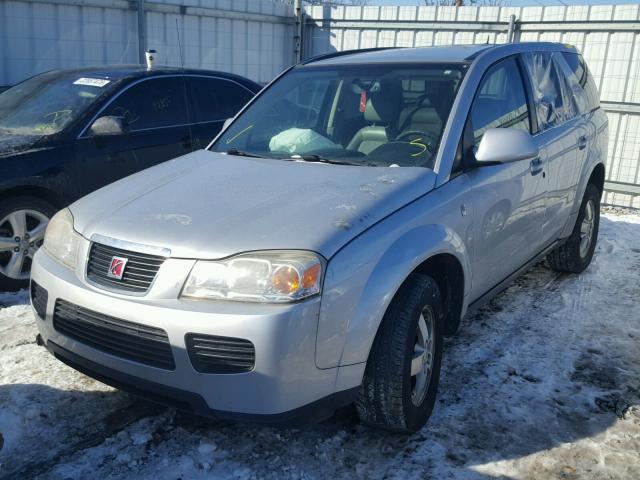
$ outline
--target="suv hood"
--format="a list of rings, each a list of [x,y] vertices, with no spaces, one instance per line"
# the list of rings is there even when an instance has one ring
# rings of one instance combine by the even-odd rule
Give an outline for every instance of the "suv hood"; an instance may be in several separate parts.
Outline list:
[[[315,251],[329,258],[350,240],[386,216],[432,189],[435,182],[435,174],[427,168],[387,168],[346,166],[230,156],[202,150],[164,163],[109,185],[71,205],[76,230],[88,239],[97,234],[121,240],[170,249],[172,257],[218,259],[246,251],[276,249],[303,249]]]

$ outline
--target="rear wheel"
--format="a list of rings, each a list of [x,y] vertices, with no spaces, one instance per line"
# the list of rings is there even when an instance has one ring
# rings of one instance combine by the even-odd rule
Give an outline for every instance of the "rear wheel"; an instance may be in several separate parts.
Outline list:
[[[51,204],[36,197],[21,196],[13,198],[3,202],[0,208],[0,290],[15,290],[25,287],[28,283],[33,255],[42,244],[47,223],[56,210]]]
[[[558,272],[569,273],[579,273],[589,266],[598,240],[598,229],[600,225],[600,190],[594,185],[590,183],[585,191],[577,218],[570,237],[566,241],[547,256],[547,260],[552,269]]]
[[[571,235],[564,243],[549,254],[547,260],[552,269],[559,272],[572,273],[581,273],[591,262],[597,241],[600,215],[600,191],[594,184],[588,184],[583,198],[577,220]]]
[[[429,276],[413,273],[404,283],[392,301],[385,315],[373,345],[356,405],[361,419],[364,423],[394,431],[407,432],[416,431],[426,423],[433,409],[437,392],[442,354],[443,322],[440,292],[436,282]]]

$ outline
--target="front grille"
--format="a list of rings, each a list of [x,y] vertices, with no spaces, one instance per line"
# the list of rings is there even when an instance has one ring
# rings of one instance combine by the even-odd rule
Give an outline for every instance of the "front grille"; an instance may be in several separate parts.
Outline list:
[[[226,337],[194,334],[190,333],[185,338],[188,354],[192,364],[197,371],[203,373],[213,373],[224,374],[250,372],[255,366],[255,349],[253,344],[248,340]]]
[[[62,334],[98,350],[123,358],[155,367],[171,370],[175,368],[173,357],[168,337],[165,331],[161,329],[122,320],[81,307],[64,300],[58,299],[55,305],[53,324],[54,328]]]
[[[97,243],[92,243],[87,264],[87,278],[94,283],[111,289],[134,293],[143,293],[147,292],[166,257],[129,251]],[[107,275],[114,256],[126,258],[128,260],[124,268],[124,272],[121,279],[112,278]]]
[[[48,294],[47,290],[32,280],[31,282],[30,289],[31,300],[33,307],[40,318],[44,320],[46,317],[46,311],[48,299]]]

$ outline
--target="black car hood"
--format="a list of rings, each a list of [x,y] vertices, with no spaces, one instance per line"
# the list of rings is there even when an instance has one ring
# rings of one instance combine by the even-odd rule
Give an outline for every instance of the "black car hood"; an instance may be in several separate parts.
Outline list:
[[[3,133],[0,129],[0,157],[8,156],[26,151],[40,146],[42,138],[41,136],[31,135],[19,135]]]

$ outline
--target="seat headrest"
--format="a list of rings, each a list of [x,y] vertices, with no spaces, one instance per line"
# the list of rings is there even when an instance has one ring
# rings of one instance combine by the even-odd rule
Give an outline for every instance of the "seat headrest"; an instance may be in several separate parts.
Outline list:
[[[371,88],[369,97],[367,101],[364,113],[365,120],[369,122],[378,122],[387,124],[391,126],[396,126],[402,105],[402,91],[399,85],[395,82],[378,82]]]

